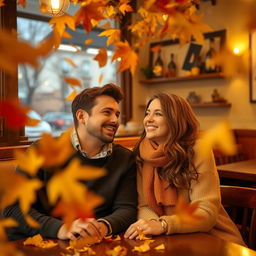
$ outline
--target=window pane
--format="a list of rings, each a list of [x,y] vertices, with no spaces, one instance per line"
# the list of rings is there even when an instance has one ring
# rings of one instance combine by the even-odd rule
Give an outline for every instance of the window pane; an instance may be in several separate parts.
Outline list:
[[[102,38],[98,37],[99,42],[95,41],[92,48],[86,48],[83,40],[88,39],[84,31],[84,37],[79,44],[76,36],[76,45],[66,44],[61,45],[60,49],[52,53],[47,59],[41,60],[41,67],[37,70],[27,66],[19,66],[18,72],[19,84],[19,97],[24,104],[31,106],[33,110],[30,114],[32,117],[36,115],[42,122],[36,127],[26,127],[25,132],[30,139],[38,138],[42,132],[50,132],[56,136],[72,124],[72,116],[70,112],[71,101],[65,99],[73,90],[64,80],[65,77],[70,77],[78,79],[81,83],[83,87],[74,87],[78,92],[88,87],[99,86],[112,82],[119,85],[119,80],[116,74],[116,64],[111,62],[113,52],[110,48],[108,51],[108,61],[106,66],[99,68],[98,62],[92,59],[98,54],[98,48],[102,47]],[[18,33],[19,37],[28,41],[35,45],[50,34],[51,30],[47,22],[18,17],[17,21]],[[99,78],[102,74],[102,80],[99,85]]]

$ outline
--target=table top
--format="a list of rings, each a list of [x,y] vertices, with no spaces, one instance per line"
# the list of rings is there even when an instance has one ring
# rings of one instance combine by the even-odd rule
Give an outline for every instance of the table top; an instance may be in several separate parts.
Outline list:
[[[105,240],[98,244],[91,247],[96,253],[96,255],[107,255],[105,251],[112,249],[116,246],[120,245],[125,247],[128,249],[127,256],[137,255],[150,256],[148,255],[161,256],[188,256],[235,256],[256,256],[256,251],[247,248],[233,243],[227,242],[219,238],[209,234],[203,233],[194,233],[192,234],[184,234],[155,236],[151,239],[155,240],[150,245],[151,250],[143,253],[133,252],[132,249],[136,246],[142,245],[145,241],[140,241],[125,239],[123,238],[119,241],[110,242]],[[44,249],[32,246],[24,246],[22,241],[10,242],[15,244],[18,249],[23,252],[25,256],[31,255],[36,256],[46,256],[73,255],[72,252],[65,249],[68,245],[68,241],[55,240],[59,245],[48,249]],[[165,250],[155,250],[154,247],[162,244],[165,244]],[[86,251],[80,255],[88,255]]]
[[[256,182],[256,159],[250,159],[252,160],[242,161],[236,162],[228,164],[220,165],[217,166],[217,169],[220,177],[228,178],[245,180],[252,181]]]

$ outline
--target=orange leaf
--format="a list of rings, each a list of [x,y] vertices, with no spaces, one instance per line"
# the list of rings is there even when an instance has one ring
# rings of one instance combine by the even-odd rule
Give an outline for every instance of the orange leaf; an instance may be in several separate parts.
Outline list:
[[[109,250],[106,251],[106,255],[111,256],[126,256],[127,254],[127,248],[123,246],[117,245],[119,246],[115,246],[113,249]]]
[[[184,199],[181,197],[179,197],[175,207],[175,213],[179,219],[181,223],[187,224],[191,224],[198,220],[204,218],[201,216],[199,216],[195,213],[198,207],[198,202],[194,203],[186,203]]]
[[[138,239],[141,240],[149,240],[150,238],[145,235],[141,229],[137,228],[136,228],[138,235]]]
[[[75,21],[73,17],[67,14],[65,14],[65,15],[57,17],[53,17],[49,22],[49,24],[54,26],[54,27],[58,32],[61,38],[66,28],[67,25],[70,29],[75,30]]]
[[[77,86],[82,87],[81,81],[75,78],[68,77],[64,77],[64,81],[72,86]]]
[[[105,18],[102,12],[102,9],[106,7],[106,1],[102,0],[95,0],[93,1],[84,2],[84,3],[80,9],[77,12],[74,17],[76,26],[77,25],[81,23],[82,23],[84,28],[87,32],[88,33],[90,32],[92,28],[92,24],[91,23],[92,19],[96,21],[99,21]]]
[[[151,48],[150,51],[155,52],[157,52],[161,50],[162,46],[160,43],[159,45],[157,45]]]
[[[73,90],[65,99],[68,101],[72,101],[76,96],[77,95],[77,91],[75,90]]]
[[[42,236],[39,234],[36,235],[32,237],[27,238],[23,243],[23,245],[31,245],[42,248],[51,248],[56,246],[59,245],[51,240],[43,240]]]
[[[28,113],[30,109],[29,107],[25,107],[20,105],[18,100],[8,100],[0,102],[0,116],[2,116],[6,121],[7,126],[12,129],[20,129],[24,127],[27,124],[31,125],[31,124],[35,125],[40,121],[31,118],[27,116],[27,112]]]
[[[78,66],[69,58],[66,58],[65,56],[64,60],[68,63],[75,68]]]
[[[124,3],[119,6],[119,10],[124,16],[126,13],[127,12],[132,12],[133,11],[132,7],[128,4],[126,3]]]
[[[91,44],[94,40],[92,39],[88,39],[84,41],[84,44],[87,45]]]
[[[5,5],[4,1],[6,0],[0,0],[0,7],[2,6],[6,6]]]
[[[103,79],[103,74],[101,74],[98,78],[98,84],[101,84]]]
[[[114,42],[118,41],[120,40],[120,36],[121,32],[120,29],[110,29],[106,30],[100,33],[98,36],[108,36],[107,45],[107,46],[113,43]]]
[[[119,42],[115,44],[117,48],[116,47],[115,52],[112,58],[112,62],[113,61],[116,59],[121,58],[121,62],[119,67],[118,72],[121,72],[127,69],[130,69],[131,72],[134,76],[135,69],[138,63],[138,57],[136,53],[132,50],[128,42],[126,41],[124,42]]]
[[[107,52],[105,48],[100,48],[97,55],[94,58],[94,60],[98,61],[100,67],[102,67],[106,65],[107,61]]]
[[[146,252],[150,250],[150,248],[149,244],[153,242],[155,240],[149,240],[145,241],[142,245],[138,246],[135,246],[132,250],[132,251],[139,252]]]
[[[74,151],[74,149],[71,144],[70,141],[70,130],[67,131],[63,133],[62,133],[60,137],[56,137],[56,138],[52,137],[52,135],[48,134],[42,134],[42,136],[40,140],[39,141],[39,146],[37,149],[40,155],[44,156],[44,160],[43,167],[59,166],[65,162],[70,156]]]
[[[91,236],[86,236],[88,237],[85,237],[75,240],[72,241],[72,240],[69,241],[69,245],[68,249],[72,249],[76,250],[83,249],[83,248],[100,242],[101,241],[96,238]]]
[[[17,5],[20,5],[24,8],[26,8],[26,0],[17,0]]]

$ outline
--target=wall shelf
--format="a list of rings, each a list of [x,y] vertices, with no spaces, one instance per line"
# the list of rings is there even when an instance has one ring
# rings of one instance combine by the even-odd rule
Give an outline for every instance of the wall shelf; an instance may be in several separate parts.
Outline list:
[[[205,74],[201,74],[194,76],[175,77],[166,77],[160,78],[144,79],[140,80],[140,83],[149,84],[166,83],[170,83],[180,81],[198,80],[209,79],[213,79],[224,78],[224,77],[223,73],[207,73]]]

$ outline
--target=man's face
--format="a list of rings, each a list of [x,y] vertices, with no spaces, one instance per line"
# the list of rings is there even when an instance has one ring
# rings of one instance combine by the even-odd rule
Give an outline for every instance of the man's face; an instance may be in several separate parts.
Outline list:
[[[119,126],[119,121],[118,119],[120,114],[119,107],[118,103],[111,97],[106,95],[102,95],[97,97],[95,102],[96,102],[95,106],[93,107],[91,111],[91,115],[89,115],[86,123],[87,135],[91,137],[91,138],[95,138],[99,140],[104,143],[111,143],[113,140],[116,132]]]

